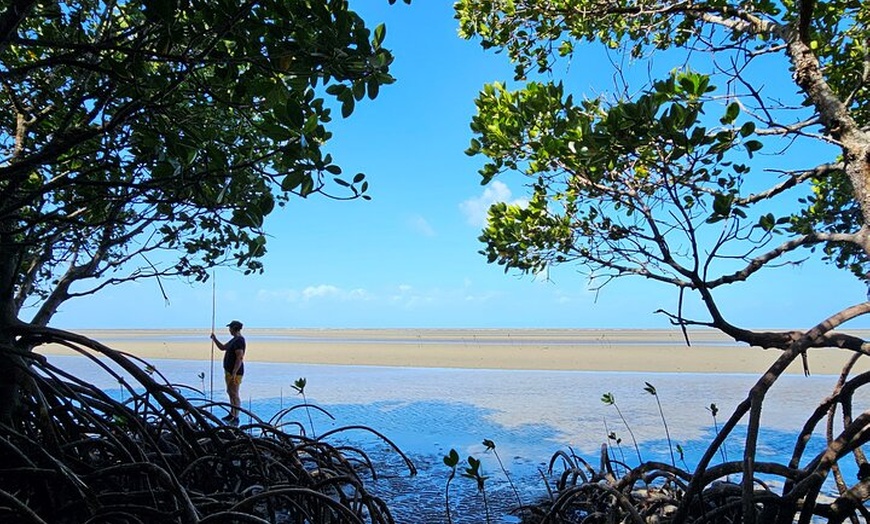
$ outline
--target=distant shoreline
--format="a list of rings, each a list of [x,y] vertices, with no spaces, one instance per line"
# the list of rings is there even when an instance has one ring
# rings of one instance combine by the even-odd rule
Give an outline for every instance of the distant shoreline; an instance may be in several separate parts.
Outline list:
[[[252,328],[243,330],[249,345],[246,357],[249,361],[311,364],[519,370],[670,372],[695,373],[763,373],[775,360],[781,352],[739,345],[721,333],[711,330],[689,330],[691,346],[687,346],[681,331],[660,329],[274,329]],[[85,329],[72,331],[87,336],[110,347],[146,359],[211,360],[213,351],[220,359],[220,351],[212,348],[207,329]],[[838,374],[852,353],[842,349],[810,350],[810,369],[816,375]],[[57,346],[45,346],[38,349],[41,354],[70,354],[70,350]],[[789,367],[788,373],[802,373],[801,363],[797,362]],[[216,328],[216,333],[221,340],[229,337],[226,328]],[[870,370],[870,365],[860,361],[857,371]]]

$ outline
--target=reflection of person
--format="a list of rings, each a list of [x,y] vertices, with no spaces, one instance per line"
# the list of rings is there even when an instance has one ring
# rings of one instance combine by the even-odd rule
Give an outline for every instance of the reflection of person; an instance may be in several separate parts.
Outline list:
[[[223,363],[225,374],[226,389],[231,405],[231,411],[223,420],[231,425],[239,424],[239,410],[241,406],[239,391],[244,372],[244,365],[243,361],[247,343],[241,333],[243,325],[239,320],[233,320],[227,326],[232,337],[228,342],[222,344],[212,332],[211,339],[220,350],[224,352]]]

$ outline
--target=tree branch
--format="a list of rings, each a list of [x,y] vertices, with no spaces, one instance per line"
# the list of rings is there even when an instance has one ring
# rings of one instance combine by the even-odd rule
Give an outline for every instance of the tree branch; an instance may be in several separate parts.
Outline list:
[[[808,170],[786,173],[787,179],[783,182],[773,187],[759,193],[753,194],[747,197],[737,199],[735,202],[741,205],[750,205],[776,196],[808,180],[824,178],[832,174],[843,170],[843,165],[841,161],[837,163],[827,163]]]

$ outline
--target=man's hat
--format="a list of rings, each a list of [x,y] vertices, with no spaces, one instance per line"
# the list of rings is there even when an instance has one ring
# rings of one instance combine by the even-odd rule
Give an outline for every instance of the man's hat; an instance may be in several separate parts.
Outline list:
[[[228,327],[232,329],[241,329],[243,326],[242,322],[241,322],[237,320],[232,320],[231,322],[227,324],[227,328]]]

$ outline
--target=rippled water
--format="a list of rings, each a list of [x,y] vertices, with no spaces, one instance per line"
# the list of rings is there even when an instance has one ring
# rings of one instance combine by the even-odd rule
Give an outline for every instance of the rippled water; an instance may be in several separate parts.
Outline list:
[[[613,452],[624,456],[629,463],[637,463],[635,440],[643,459],[670,462],[671,452],[655,397],[644,391],[646,382],[656,387],[673,445],[683,447],[685,465],[693,468],[714,433],[711,403],[719,408],[718,425],[727,418],[757,378],[752,375],[475,370],[274,364],[249,362],[241,393],[250,410],[267,419],[281,408],[302,402],[290,385],[298,378],[305,377],[307,399],[335,417],[311,410],[311,422],[303,410],[294,411],[295,419],[317,434],[341,427],[363,424],[384,434],[413,459],[420,473],[411,479],[400,458],[379,440],[360,430],[345,432],[338,437],[365,450],[378,463],[381,476],[370,488],[388,501],[398,523],[446,523],[445,488],[450,471],[441,460],[453,448],[463,460],[472,455],[481,460],[493,522],[518,522],[505,512],[516,504],[516,496],[501,468],[499,459],[525,502],[541,499],[547,492],[541,475],[555,451],[571,448],[595,465],[608,433],[615,432],[622,442]],[[794,444],[794,434],[815,406],[829,394],[836,376],[784,376],[776,383],[765,405],[758,459],[786,461]],[[455,478],[450,487],[450,508],[454,524],[482,522],[483,501],[471,479]],[[151,362],[170,382],[186,384],[209,391],[212,380],[209,362],[161,360]],[[80,357],[51,357],[55,363],[109,390],[118,387]],[[725,450],[735,459],[739,454],[742,432],[730,440]],[[215,376],[215,400],[224,400],[219,367]],[[612,393],[619,410],[600,401],[603,393]],[[484,438],[495,442],[497,455],[483,447]],[[620,412],[630,424],[631,433],[621,419]]]

